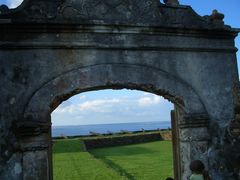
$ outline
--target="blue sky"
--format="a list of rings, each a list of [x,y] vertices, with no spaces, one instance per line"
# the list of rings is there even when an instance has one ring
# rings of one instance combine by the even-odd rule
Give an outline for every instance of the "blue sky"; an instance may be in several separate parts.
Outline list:
[[[93,124],[110,123],[154,121],[163,121],[170,120],[170,110],[173,109],[173,105],[169,102],[161,97],[151,94],[139,91],[131,90],[104,90],[100,91],[97,91],[82,93],[71,98],[60,105],[52,114],[52,120],[53,126],[64,125]],[[181,5],[191,5],[194,10],[200,15],[210,15],[213,9],[217,9],[221,13],[225,14],[225,24],[229,25],[236,28],[240,28],[240,0],[180,0]],[[9,7],[14,8],[20,4],[23,0],[0,0],[0,4],[7,4]],[[236,47],[240,49],[240,37],[236,37]],[[240,54],[238,51],[237,58],[240,62]]]
[[[5,4],[10,8],[14,8],[20,5],[23,1],[24,0],[0,0],[0,6],[1,4]]]
[[[140,91],[132,90],[102,90],[100,91],[86,92],[75,96],[64,102],[52,113],[52,122],[54,126],[61,125],[68,125],[89,124],[114,123],[135,122],[158,121],[169,121],[170,110],[173,108],[171,103],[159,96],[152,94]]]

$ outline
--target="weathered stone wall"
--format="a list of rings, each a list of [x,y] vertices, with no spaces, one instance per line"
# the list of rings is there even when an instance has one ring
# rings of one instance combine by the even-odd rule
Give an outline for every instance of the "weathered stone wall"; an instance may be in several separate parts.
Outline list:
[[[147,133],[149,134],[130,135],[107,137],[99,137],[95,138],[85,139],[83,141],[87,150],[93,149],[96,148],[110,147],[123,145],[127,145],[141,143],[157,141],[164,140],[171,140],[167,135],[163,133],[163,137],[161,133]],[[170,134],[172,133],[170,132],[169,132]]]
[[[180,148],[181,179],[186,179],[190,174],[187,165],[192,159],[200,158],[208,166],[213,179],[224,180],[239,179],[239,163],[229,159],[239,159],[239,103],[239,86],[234,39],[237,34],[236,30],[224,25],[220,14],[200,18],[189,6],[183,6],[173,3],[162,4],[157,0],[148,1],[144,0],[115,1],[102,0],[96,1],[67,1],[33,0],[27,1],[19,8],[15,10],[11,10],[1,7],[0,22],[0,121],[0,179],[33,179],[33,173],[36,179],[51,179],[51,141],[50,132],[51,122],[50,114],[62,101],[78,93],[86,91],[110,88],[119,89],[123,88],[143,90],[160,95],[174,103],[178,108],[179,150]]]

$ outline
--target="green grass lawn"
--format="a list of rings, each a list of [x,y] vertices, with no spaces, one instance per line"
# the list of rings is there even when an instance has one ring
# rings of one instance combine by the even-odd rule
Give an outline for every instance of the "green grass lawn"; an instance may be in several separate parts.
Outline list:
[[[164,180],[168,176],[173,176],[171,141],[159,141],[148,143],[107,148],[102,148],[91,150],[90,153],[83,150],[83,146],[79,139],[69,139],[65,140],[58,140],[54,143],[53,154],[53,162],[54,180],[122,180],[126,179],[139,180]]]
[[[101,160],[95,159],[92,155],[87,152],[84,152],[83,147],[79,139],[68,139],[66,140],[59,140],[54,143],[53,154],[53,170],[54,180],[116,180],[124,180],[127,178],[121,176],[111,168],[107,167]]]
[[[173,177],[172,158],[172,149],[171,141],[157,141],[155,142],[138,144],[134,145],[123,146],[107,148],[101,148],[90,151],[96,158],[100,159],[104,162],[110,167],[116,170],[119,174],[124,175],[129,179],[144,180],[165,180],[165,178],[169,176]]]

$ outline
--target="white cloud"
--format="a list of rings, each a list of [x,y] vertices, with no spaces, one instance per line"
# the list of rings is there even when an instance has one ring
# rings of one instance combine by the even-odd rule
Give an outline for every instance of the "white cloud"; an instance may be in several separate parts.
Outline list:
[[[149,97],[149,95],[145,97],[141,97],[138,101],[138,104],[141,106],[147,106],[159,104],[161,99],[160,96],[154,95],[150,95]]]
[[[84,95],[82,95],[78,98],[81,100],[86,99],[86,96]]]
[[[143,95],[145,96],[154,95],[148,92],[143,92]]]
[[[57,108],[54,112],[57,113],[61,113],[74,114],[85,111],[102,112],[111,112],[113,108],[112,108],[114,104],[116,104],[120,102],[120,100],[118,99],[108,99],[110,100],[102,99],[97,99],[99,100],[86,101],[82,103],[78,104],[72,104],[68,106],[61,106]]]
[[[106,112],[102,109],[106,109],[106,107],[110,108],[115,104],[119,103],[121,101],[118,99],[112,99],[108,100],[102,99],[103,100],[99,100],[87,101],[79,105],[81,106],[79,107],[81,111],[87,110],[91,110],[97,112],[104,112],[102,111]]]
[[[77,95],[62,103],[52,114],[52,120],[53,126],[60,125],[68,125],[91,124],[114,123],[135,122],[158,121],[165,121],[170,119],[170,110],[173,108],[171,103],[168,102],[161,97],[153,94],[137,91],[117,91],[103,90],[96,92],[88,92]]]
[[[5,2],[8,7],[11,8],[15,8],[19,6],[23,1],[24,0],[8,0]]]

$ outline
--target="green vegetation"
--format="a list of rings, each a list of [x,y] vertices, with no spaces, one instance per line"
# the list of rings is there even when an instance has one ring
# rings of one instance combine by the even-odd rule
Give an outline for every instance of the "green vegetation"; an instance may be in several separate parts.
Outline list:
[[[171,141],[159,141],[148,143],[107,148],[102,148],[91,150],[90,153],[85,151],[84,150],[82,143],[80,139],[68,139],[64,140],[59,140],[55,141],[53,151],[53,162],[54,180],[122,180],[126,179],[139,180],[164,180],[168,176],[172,176],[172,158]]]
[[[64,140],[59,140],[54,143],[53,154],[53,168],[54,180],[122,180],[127,179],[118,175],[119,174],[112,169],[107,167],[104,163],[96,159],[90,154],[88,152],[84,152],[84,148],[79,139],[68,139]]]
[[[171,141],[155,141],[157,142],[144,143],[140,144],[123,146],[108,148],[101,148],[90,151],[96,158],[100,159],[115,170],[121,175],[125,176],[129,179],[154,180],[159,180],[157,179],[163,180],[169,176],[173,176],[172,159]]]

